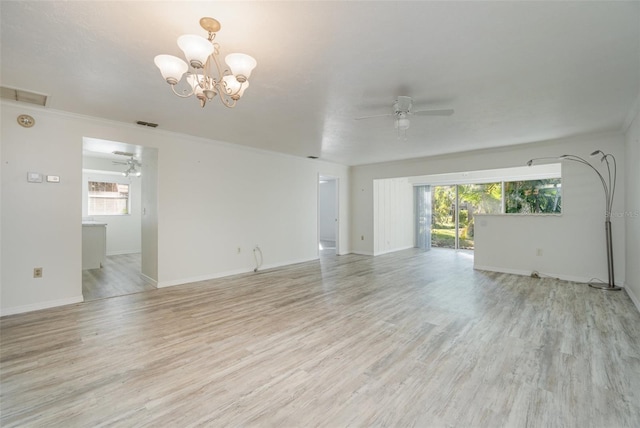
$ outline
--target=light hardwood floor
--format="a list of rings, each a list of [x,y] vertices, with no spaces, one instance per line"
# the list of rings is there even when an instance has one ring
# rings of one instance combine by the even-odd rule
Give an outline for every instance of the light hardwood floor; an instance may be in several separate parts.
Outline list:
[[[106,261],[103,267],[99,269],[88,269],[82,271],[82,289],[84,300],[89,301],[99,299],[136,293],[155,289],[155,285],[141,274],[141,253],[128,254],[107,256]]]
[[[273,270],[184,285],[3,318],[1,322],[1,425],[53,427],[131,426],[168,427],[205,426],[326,427],[359,426],[479,427],[640,427],[640,315],[625,292],[604,292],[574,283],[474,271],[470,253],[434,249],[429,252],[410,250],[374,257],[352,255],[323,257],[321,262],[309,262]]]

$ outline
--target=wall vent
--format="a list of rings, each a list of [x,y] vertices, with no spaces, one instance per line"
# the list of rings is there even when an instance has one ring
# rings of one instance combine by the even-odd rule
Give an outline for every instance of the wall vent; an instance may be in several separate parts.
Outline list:
[[[0,89],[0,98],[14,101],[23,102],[29,103],[41,106],[45,106],[47,101],[48,96],[46,95],[28,91],[12,88],[2,86]]]
[[[154,128],[158,127],[158,124],[144,121],[137,121],[136,124],[150,127]]]

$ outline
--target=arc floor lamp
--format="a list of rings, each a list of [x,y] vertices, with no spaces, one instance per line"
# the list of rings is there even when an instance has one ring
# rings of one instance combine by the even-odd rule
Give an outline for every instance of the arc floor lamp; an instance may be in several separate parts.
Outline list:
[[[603,186],[605,197],[605,229],[607,260],[608,276],[608,283],[594,282],[590,282],[589,286],[594,288],[611,291],[617,291],[622,289],[615,285],[614,272],[611,220],[612,207],[616,184],[617,176],[617,167],[615,157],[611,154],[605,154],[602,150],[597,150],[591,153],[591,157],[600,156],[600,162],[606,164],[606,175],[601,174],[599,170],[588,161],[576,155],[563,155],[556,157],[535,158],[528,161],[526,165],[530,166],[535,162],[541,160],[553,160],[570,161],[580,163],[589,167],[597,174]]]

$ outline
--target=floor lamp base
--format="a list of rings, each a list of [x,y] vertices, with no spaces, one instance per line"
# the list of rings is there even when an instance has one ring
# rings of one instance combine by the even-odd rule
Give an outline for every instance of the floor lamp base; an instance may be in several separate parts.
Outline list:
[[[617,286],[613,285],[611,286],[607,284],[603,283],[588,283],[589,286],[593,288],[610,291],[618,291],[622,289],[622,287]]]

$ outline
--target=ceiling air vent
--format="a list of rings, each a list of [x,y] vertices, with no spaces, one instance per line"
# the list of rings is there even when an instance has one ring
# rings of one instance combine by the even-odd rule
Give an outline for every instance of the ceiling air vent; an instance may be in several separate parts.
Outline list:
[[[43,94],[12,88],[2,86],[0,89],[0,98],[14,101],[30,103],[36,105],[45,106],[47,101],[48,96]]]
[[[123,156],[132,157],[136,155],[134,153],[119,151],[113,151],[112,153],[115,155],[119,155]]]
[[[153,127],[151,128],[156,128],[158,125],[159,124],[143,121],[137,121],[136,124],[144,126]]]

